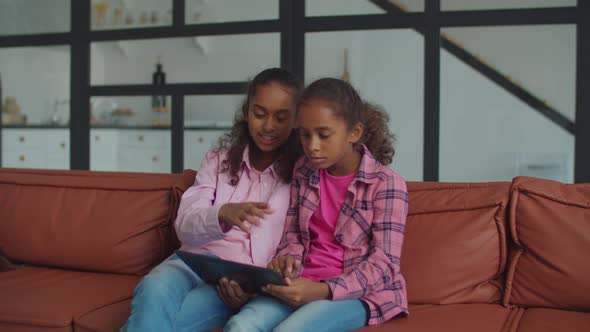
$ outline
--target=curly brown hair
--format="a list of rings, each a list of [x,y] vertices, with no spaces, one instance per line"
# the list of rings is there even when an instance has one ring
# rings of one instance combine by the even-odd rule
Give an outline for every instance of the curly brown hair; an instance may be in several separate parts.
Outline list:
[[[231,180],[230,184],[234,186],[238,183],[239,179],[238,175],[241,165],[245,148],[249,145],[253,148],[256,148],[251,137],[248,127],[248,123],[244,117],[247,113],[251,99],[255,96],[258,87],[272,83],[277,83],[294,91],[294,98],[298,98],[300,92],[302,88],[300,81],[291,73],[285,69],[277,68],[269,68],[261,72],[248,84],[246,97],[240,109],[236,112],[233,125],[230,131],[224,135],[219,140],[218,148],[227,150],[226,159],[222,161],[220,172],[229,172]],[[275,162],[275,169],[282,180],[288,183],[291,181],[294,164],[302,154],[302,152],[296,131],[293,130],[285,143],[279,149],[278,154],[279,156]]]
[[[389,116],[381,106],[364,101],[353,87],[348,82],[334,78],[322,78],[311,83],[303,92],[299,100],[297,109],[315,99],[319,99],[330,104],[332,109],[336,115],[343,118],[350,128],[361,121],[364,127],[363,135],[356,145],[365,144],[376,160],[385,165],[391,164],[395,151],[393,144],[395,140],[394,136],[390,131],[388,126]]]

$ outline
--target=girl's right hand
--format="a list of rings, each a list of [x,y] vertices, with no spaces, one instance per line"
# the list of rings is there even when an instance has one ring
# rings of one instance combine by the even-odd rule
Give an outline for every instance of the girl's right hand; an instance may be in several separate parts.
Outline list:
[[[247,233],[250,233],[250,228],[245,224],[246,220],[251,225],[260,225],[260,219],[263,219],[267,215],[272,213],[273,211],[266,202],[246,202],[242,203],[228,203],[223,205],[218,212],[218,220],[232,226],[237,226]]]
[[[240,308],[252,298],[256,294],[250,294],[243,291],[243,290],[237,282],[228,280],[227,278],[222,278],[217,286],[218,295],[224,304],[230,308],[236,310]]]
[[[285,278],[295,278],[301,266],[301,261],[294,258],[290,256],[277,256],[268,264],[268,268],[274,271],[280,275]]]

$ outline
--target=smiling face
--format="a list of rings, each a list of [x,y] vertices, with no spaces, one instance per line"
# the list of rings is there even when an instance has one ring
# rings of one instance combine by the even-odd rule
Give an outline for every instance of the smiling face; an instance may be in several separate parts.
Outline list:
[[[302,105],[297,118],[301,143],[306,155],[316,168],[327,169],[330,174],[337,176],[347,175],[355,171],[360,161],[360,153],[354,148],[354,144],[359,141],[363,131],[363,125],[358,123],[350,127],[342,117],[336,116],[329,103],[319,99],[314,99]]]
[[[287,140],[294,126],[295,112],[295,93],[292,89],[275,82],[257,86],[256,92],[249,102],[247,112],[244,116],[248,123],[249,132],[255,145],[261,153],[268,154],[272,154],[278,150]]]

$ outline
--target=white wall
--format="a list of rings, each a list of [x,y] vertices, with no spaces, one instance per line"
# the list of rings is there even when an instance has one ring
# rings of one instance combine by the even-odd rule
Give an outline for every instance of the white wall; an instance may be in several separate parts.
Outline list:
[[[280,65],[280,42],[278,32],[252,35],[230,35],[193,38],[182,38],[95,43],[91,57],[92,66],[91,81],[93,85],[112,84],[150,84],[152,80],[152,74],[155,70],[155,64],[160,58],[164,68],[167,83],[244,81],[262,69]],[[94,62],[104,62],[104,75],[97,71],[101,69]],[[98,53],[103,58],[95,58]],[[200,47],[204,47],[204,51]]]
[[[350,0],[305,0],[305,11],[306,16],[322,16],[345,15],[375,14],[381,14],[385,11],[368,1]]]
[[[245,97],[244,95],[197,95],[185,97],[185,126],[207,126],[230,127],[233,123],[233,119],[236,112],[240,109]]]
[[[441,0],[441,10],[472,10],[495,9],[535,8],[560,7],[574,6],[577,4],[577,0],[496,0],[492,1],[488,0]],[[404,0],[407,1],[414,1],[412,0]]]
[[[576,30],[575,25],[535,25],[531,26],[476,27],[468,28],[445,28],[442,32],[461,44],[463,47],[500,72],[509,76],[514,82],[523,87],[571,120],[575,119],[576,38]]]
[[[543,116],[445,51],[441,55],[441,121],[440,144],[440,181],[486,181],[509,180],[518,175],[527,175],[518,167],[520,162],[527,162],[547,164],[564,162],[566,166],[563,172],[552,176],[556,180],[573,182],[573,168],[574,136],[552,123]]]
[[[238,21],[259,20],[265,20],[278,19],[279,15],[279,0],[212,0],[186,0],[186,14],[185,18],[187,23],[208,23]]]
[[[3,97],[10,96],[15,96],[22,112],[27,116],[27,123],[32,124],[45,123],[52,114],[56,100],[62,102],[69,100],[70,78],[70,59],[69,46],[54,46],[46,47],[0,48],[0,74],[2,81],[2,89]],[[69,118],[69,102],[60,107],[60,115],[64,124]]]
[[[70,0],[0,0],[0,35],[28,34],[54,32],[66,32],[70,30]]]
[[[572,182],[574,137],[548,120],[537,112],[448,53],[443,50],[441,61],[441,95],[440,180],[445,181],[477,181],[508,180],[517,175],[542,175],[523,168],[527,164],[544,167],[559,164],[562,169],[544,175],[558,180]],[[412,30],[391,31],[372,31],[309,33],[306,39],[306,84],[323,76],[341,77],[343,69],[343,53],[346,48],[351,49],[349,55],[351,82],[365,98],[384,106],[391,116],[391,128],[398,138],[396,148],[398,152],[391,167],[410,180],[422,180],[423,123],[423,37]],[[576,65],[571,56],[574,51],[574,39],[563,37],[560,50],[553,52],[547,50],[541,54],[532,54],[526,58],[526,65],[519,61],[525,68],[536,68],[529,75],[537,84],[573,108],[573,87],[562,81],[573,81],[575,76],[572,68]],[[505,48],[498,46],[496,53],[507,57],[513,49],[524,51],[526,47]],[[529,39],[533,50],[538,52],[540,44],[533,38],[525,39],[520,42],[526,46]],[[522,33],[514,33],[515,38],[522,37]],[[523,69],[515,71],[524,75]]]
[[[559,7],[575,6],[578,2],[575,0],[492,0],[441,0],[440,2],[441,10],[448,11],[473,10],[504,9],[527,8],[536,8]],[[389,1],[398,5],[408,11],[424,11],[424,2],[429,0],[389,0]],[[321,0],[327,2],[331,0]],[[310,0],[314,2],[319,0]]]
[[[380,30],[372,31],[309,33],[306,37],[306,64],[305,75],[307,84],[318,78],[329,76],[334,77],[341,77],[343,70],[344,50],[349,49],[349,67],[351,83],[365,99],[382,105],[390,116],[390,129],[397,136],[396,151],[392,168],[409,180],[422,180],[423,110],[423,37],[412,30],[398,30],[392,31]]]
[[[497,9],[534,8],[561,7],[574,6],[578,3],[574,0],[471,0],[440,0],[441,10],[474,10]],[[377,14],[385,12],[368,0],[306,0],[306,16],[354,15],[361,14]],[[387,0],[408,12],[417,12],[424,11],[425,0]]]
[[[166,74],[166,83],[247,81],[264,68],[280,66],[280,42],[278,33],[267,33],[252,35],[234,35],[192,38],[184,38],[96,43],[92,44],[91,61],[91,81],[93,85],[112,84],[151,84],[156,62],[160,59]],[[198,124],[199,119],[206,122],[214,121],[217,125],[226,126],[231,123],[235,111],[241,102],[240,97],[224,96],[211,97],[187,98],[185,108],[187,124]],[[151,100],[147,97],[140,98],[132,97],[112,97],[118,106],[132,109],[136,115],[125,120],[127,124],[150,124],[155,115],[151,111]],[[205,49],[198,49],[201,45]]]

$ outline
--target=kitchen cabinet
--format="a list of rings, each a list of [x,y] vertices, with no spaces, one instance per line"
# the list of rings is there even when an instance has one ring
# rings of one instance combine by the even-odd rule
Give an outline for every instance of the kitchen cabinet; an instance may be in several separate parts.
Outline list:
[[[55,128],[37,129],[5,128],[2,131],[2,167],[28,168],[45,169],[70,169],[70,163],[69,159],[70,150],[70,138],[68,129],[59,129]]]
[[[167,173],[171,172],[171,154],[170,131],[166,130],[156,130],[144,129],[140,130],[130,129],[91,129],[91,169],[105,171],[150,172]]]
[[[119,133],[119,149],[118,153],[119,159],[119,171],[145,172],[171,173],[171,134],[169,130],[124,130]]]
[[[225,129],[185,129],[184,138],[184,168],[198,170],[201,162],[207,151],[213,147],[218,145],[218,139],[229,130]]]
[[[90,169],[97,171],[117,171],[119,168],[118,162],[119,141],[118,136],[120,131],[116,129],[91,129],[90,134]]]

